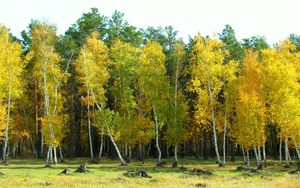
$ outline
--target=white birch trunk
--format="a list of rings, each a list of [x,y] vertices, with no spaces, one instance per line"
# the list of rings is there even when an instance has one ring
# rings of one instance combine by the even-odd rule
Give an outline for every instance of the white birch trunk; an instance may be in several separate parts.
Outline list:
[[[175,83],[174,100],[174,111],[175,111],[174,115],[175,131],[176,133],[177,125],[177,102],[178,88],[178,84],[179,68],[179,58],[178,56],[176,66]],[[174,154],[174,159],[177,166],[178,161],[177,154],[177,142],[175,143]]]
[[[261,168],[262,167],[261,164],[262,166],[261,161],[262,161],[261,158],[261,152],[260,147],[256,147],[259,148],[257,150],[258,154],[258,158],[259,162],[258,160],[259,163],[258,168]]]
[[[127,164],[122,157],[122,156],[117,145],[114,140],[112,135],[111,134],[109,130],[108,129],[108,134],[110,138],[112,143],[113,143],[114,146],[118,156],[121,162],[121,165],[127,165]]]
[[[280,137],[279,151],[279,164],[283,163],[282,162],[282,138]]]
[[[243,157],[244,162],[247,163],[247,161],[244,148],[245,147],[241,146]]]
[[[285,153],[286,165],[289,166],[290,166],[289,153],[288,145],[288,141],[286,137],[285,140]]]
[[[227,124],[227,99],[224,100],[226,100],[225,105],[225,113],[224,126],[223,141],[223,163],[225,166],[226,162],[226,140]]]
[[[49,147],[47,152],[46,159],[46,167],[50,166],[50,149]]]
[[[54,164],[57,164],[57,156],[56,147],[53,148],[54,158]]]
[[[267,159],[265,147],[265,144],[263,144],[263,157],[264,163],[264,167],[267,167]]]
[[[157,116],[154,104],[153,106],[153,109],[155,122],[155,126],[156,138],[156,146],[158,153],[158,157],[157,164],[160,164],[161,162],[161,151],[159,145],[159,127],[158,123]]]
[[[99,152],[99,159],[101,159],[103,150],[103,143],[104,145],[103,140],[104,142],[103,136],[103,132],[101,135],[101,140]]]
[[[9,128],[10,119],[11,107],[11,75],[12,77],[11,72],[11,70],[10,65],[8,69],[9,74],[8,91],[7,112],[6,124],[5,131],[5,140],[3,148],[3,160],[4,164],[7,164],[8,161],[7,160],[8,152],[7,151],[9,140],[9,134],[8,136]]]
[[[300,152],[299,152],[297,144],[294,137],[293,136],[293,140],[295,147],[298,158],[300,161]]]
[[[91,127],[90,112],[90,108],[89,101],[87,106],[88,116],[88,133],[89,139],[90,155],[92,161],[94,157],[93,156],[93,149],[92,142],[91,131]],[[90,96],[89,93],[89,89],[87,93],[88,98]]]
[[[53,164],[53,148],[51,146],[50,151],[50,164]]]
[[[255,155],[257,161],[257,165],[259,168],[260,165],[258,152],[256,146],[254,145],[253,147]]]
[[[249,151],[247,148],[246,152],[247,156],[247,167],[251,166],[250,165]]]
[[[210,81],[208,78],[208,87],[210,98],[211,114],[212,121],[213,131],[214,144],[216,156],[217,156],[217,160],[218,164],[221,164],[220,157],[218,149],[217,137],[216,130],[215,120],[214,115],[213,100],[213,95],[211,89]]]

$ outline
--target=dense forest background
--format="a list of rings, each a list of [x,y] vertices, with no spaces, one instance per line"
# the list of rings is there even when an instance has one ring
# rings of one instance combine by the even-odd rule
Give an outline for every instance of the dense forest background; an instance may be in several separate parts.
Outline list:
[[[136,28],[123,19],[124,14],[117,11],[110,17],[102,16],[95,7],[90,12],[83,14],[62,36],[57,36],[55,26],[43,21],[33,20],[21,34],[21,39],[12,36],[4,26],[0,26],[0,120],[1,152],[4,164],[8,164],[8,158],[28,157],[45,158],[47,167],[56,162],[58,157],[90,157],[93,162],[103,157],[120,158],[121,164],[126,165],[132,158],[140,160],[151,157],[157,158],[157,163],[161,164],[161,158],[174,157],[174,166],[178,165],[178,157],[193,156],[197,159],[215,158],[220,166],[226,165],[226,158],[235,161],[235,156],[241,156],[249,164],[250,158],[254,158],[260,168],[270,156],[282,162],[283,153],[288,166],[292,157],[300,157],[300,67],[300,36],[292,34],[286,39],[273,46],[269,46],[264,37],[256,36],[238,41],[232,27],[228,25],[214,37],[196,35],[186,44],[177,36],[177,32],[172,26],[142,29]]]

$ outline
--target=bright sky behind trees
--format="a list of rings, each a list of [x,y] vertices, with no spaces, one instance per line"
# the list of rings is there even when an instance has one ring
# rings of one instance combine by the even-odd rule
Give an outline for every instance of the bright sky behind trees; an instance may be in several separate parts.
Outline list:
[[[88,12],[91,7],[97,7],[100,13],[106,16],[110,16],[116,10],[125,13],[125,19],[131,24],[137,27],[158,26],[172,25],[175,29],[179,31],[179,35],[186,41],[189,35],[194,36],[199,30],[202,35],[211,35],[215,33],[221,32],[225,24],[231,25],[235,30],[238,39],[246,38],[255,35],[264,35],[269,43],[273,43],[282,40],[292,33],[300,34],[300,25],[298,21],[300,14],[299,8],[300,4],[299,0],[208,0],[184,0],[151,0],[146,1],[138,0],[42,0],[6,0],[1,2],[0,11],[0,23],[6,25],[14,35],[19,36],[20,31],[26,28],[32,19],[43,19],[48,21],[57,25],[58,31],[61,34],[85,12]]]

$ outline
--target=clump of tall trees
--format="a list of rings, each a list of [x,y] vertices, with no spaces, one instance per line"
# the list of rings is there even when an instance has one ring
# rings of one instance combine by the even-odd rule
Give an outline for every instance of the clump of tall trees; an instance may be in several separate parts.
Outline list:
[[[6,26],[0,26],[0,131],[3,163],[8,164],[8,157],[30,157],[44,158],[47,168],[58,162],[58,155],[63,162],[63,157],[89,157],[93,161],[101,161],[102,157],[119,158],[121,165],[126,165],[134,158],[142,161],[147,157],[157,158],[157,165],[162,165],[162,158],[174,157],[174,168],[180,161],[179,157],[194,155],[197,159],[211,157],[216,159],[219,166],[226,165],[226,157],[231,155],[231,161],[235,161],[235,155],[242,155],[247,165],[252,157],[256,159],[258,167],[266,166],[267,157],[278,158],[281,164],[283,154],[288,167],[293,156],[300,158],[300,55],[299,36],[294,35],[270,48],[264,37],[256,36],[238,41],[231,26],[226,25],[224,30],[215,38],[205,37],[198,34],[186,44],[179,37],[172,27],[139,29],[131,25],[123,19],[124,14],[116,11],[111,17],[104,17],[95,7],[89,12],[84,14],[61,36],[57,35],[55,26],[45,22],[35,20],[21,33],[22,38],[18,39],[10,34]]]

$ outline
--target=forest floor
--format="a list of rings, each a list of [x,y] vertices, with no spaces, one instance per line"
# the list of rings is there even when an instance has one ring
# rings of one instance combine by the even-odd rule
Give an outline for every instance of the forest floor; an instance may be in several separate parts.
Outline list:
[[[237,171],[236,168],[242,163],[239,161],[234,163],[230,162],[224,167],[218,167],[214,160],[205,160],[179,159],[179,168],[172,168],[172,159],[167,160],[167,164],[163,167],[156,167],[155,163],[155,159],[147,159],[143,165],[137,161],[133,161],[127,166],[119,166],[118,160],[108,160],[104,159],[98,164],[93,164],[87,163],[87,167],[90,171],[86,173],[76,173],[74,172],[80,164],[89,160],[87,159],[77,158],[79,159],[67,160],[63,163],[52,165],[52,168],[44,168],[44,161],[33,159],[10,160],[8,166],[0,165],[0,171],[5,175],[0,175],[0,187],[56,187],[148,187],[163,188],[172,187],[263,187],[275,187],[279,188],[296,187],[300,187],[300,172],[297,174],[289,174],[288,172],[296,168],[296,162],[289,169],[285,168],[283,163],[280,167],[277,161],[269,161],[269,166],[259,172],[243,171]],[[137,169],[141,169],[146,171],[151,178],[127,177],[123,175],[127,171]],[[194,168],[200,168],[204,170],[208,170],[213,173],[210,175],[196,175],[191,172]],[[66,167],[70,170],[70,175],[60,174]],[[185,172],[181,165],[188,169]],[[252,166],[255,166],[254,160]]]

